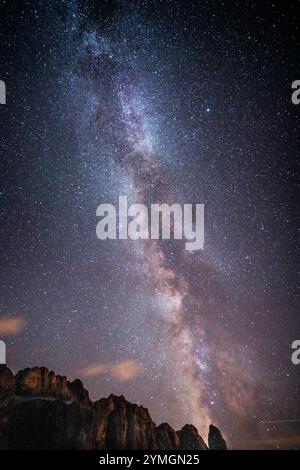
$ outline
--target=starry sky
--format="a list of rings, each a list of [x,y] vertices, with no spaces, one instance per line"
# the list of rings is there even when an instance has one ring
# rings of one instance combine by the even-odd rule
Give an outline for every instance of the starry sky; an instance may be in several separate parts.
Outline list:
[[[299,77],[299,3],[291,1],[288,8],[275,1],[128,1],[2,1],[0,17],[0,77],[7,86],[7,104],[0,107],[1,189],[1,294],[0,335],[7,345],[7,364],[14,372],[28,366],[45,366],[71,379],[80,378],[94,400],[114,392],[147,407],[156,424],[166,421],[176,429],[192,422],[206,440],[209,422],[220,427],[231,448],[300,448],[299,368],[291,363],[291,343],[300,337],[296,274],[298,262],[296,210],[297,143],[300,111],[291,101],[291,83]],[[96,206],[106,202],[117,205],[119,195],[127,195],[130,202],[205,204],[205,250],[188,252],[181,240],[99,240],[96,236]]]

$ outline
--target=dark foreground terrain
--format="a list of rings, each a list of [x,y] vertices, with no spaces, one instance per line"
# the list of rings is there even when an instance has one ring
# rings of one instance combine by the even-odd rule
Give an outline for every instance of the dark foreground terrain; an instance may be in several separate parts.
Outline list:
[[[0,449],[92,449],[101,450],[105,449],[150,450],[173,450],[180,449],[189,450],[226,449],[226,444],[219,430],[214,426],[210,426],[207,446],[195,427],[187,424],[180,431],[175,431],[166,422],[157,426],[152,420],[146,408],[126,401],[124,397],[111,395],[94,402],[90,400],[88,391],[84,389],[82,382],[77,379],[70,383],[64,376],[58,375],[44,367],[27,368],[18,372],[15,376],[6,366],[0,364]]]

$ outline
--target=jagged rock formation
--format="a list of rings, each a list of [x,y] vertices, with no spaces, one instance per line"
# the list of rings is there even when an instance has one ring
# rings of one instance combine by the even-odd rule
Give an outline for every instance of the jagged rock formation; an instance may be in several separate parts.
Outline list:
[[[183,450],[185,449],[196,450],[200,449],[203,450],[207,449],[207,447],[201,436],[199,435],[197,430],[195,426],[187,424],[180,430],[177,433],[179,437],[179,448]]]
[[[33,368],[27,368],[18,372],[15,377],[16,389],[16,395],[34,397],[34,396],[45,397],[60,399],[65,401],[88,402],[89,400],[88,392],[85,390],[81,381],[77,379],[70,383],[65,376],[56,375],[53,371],[49,371],[46,367],[35,367]]]
[[[168,423],[163,423],[156,428],[157,448],[161,450],[174,450],[179,448],[180,443],[178,433],[175,431],[173,429]]]
[[[0,366],[0,449],[94,449],[98,450],[111,449],[171,450],[182,449],[191,449],[204,450],[208,448],[194,426],[186,425],[179,431],[175,431],[166,423],[156,426],[152,420],[146,408],[127,402],[123,396],[118,397],[114,395],[92,402],[81,381],[77,379],[71,383],[64,377],[58,375],[44,367],[27,368],[19,372],[14,376],[6,366]],[[226,449],[226,444],[219,430],[211,425],[209,435],[209,448],[218,449]]]
[[[211,424],[209,428],[209,432],[208,439],[209,448],[213,450],[227,450],[227,446],[225,440],[224,440],[220,431],[218,428]]]

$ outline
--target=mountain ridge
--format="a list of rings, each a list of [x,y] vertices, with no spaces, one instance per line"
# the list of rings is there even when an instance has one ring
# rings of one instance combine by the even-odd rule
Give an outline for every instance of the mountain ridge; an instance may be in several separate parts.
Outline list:
[[[134,450],[208,450],[227,449],[226,444],[219,429],[210,424],[207,446],[195,427],[189,423],[176,432],[167,422],[156,426],[151,417],[147,408],[127,401],[123,395],[117,396],[111,394],[106,398],[101,398],[93,402],[79,378],[71,382],[64,376],[58,375],[44,367],[25,368],[14,375],[10,369],[4,365],[0,365],[0,449],[59,449]]]

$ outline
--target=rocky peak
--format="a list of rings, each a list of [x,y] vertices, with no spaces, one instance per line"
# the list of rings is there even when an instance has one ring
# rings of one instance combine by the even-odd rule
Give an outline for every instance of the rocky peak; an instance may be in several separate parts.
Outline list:
[[[207,446],[202,438],[198,433],[196,427],[190,424],[186,424],[180,431],[176,431],[179,437],[180,443],[180,449],[191,449],[199,450],[197,449],[207,450]]]
[[[213,425],[212,424],[209,426],[209,430],[208,441],[209,449],[214,450],[227,450],[227,446],[225,441],[219,429]]]
[[[157,444],[159,449],[164,450],[169,450],[178,449],[180,445],[180,440],[178,435],[168,423],[162,423],[156,428]]]
[[[59,399],[67,401],[89,402],[89,397],[88,393],[84,388],[82,383],[78,378],[72,382],[69,382],[65,376],[56,375],[54,371],[50,371],[45,367],[34,367],[32,368],[27,368],[18,372],[15,377],[16,395],[27,397],[39,397]]]

